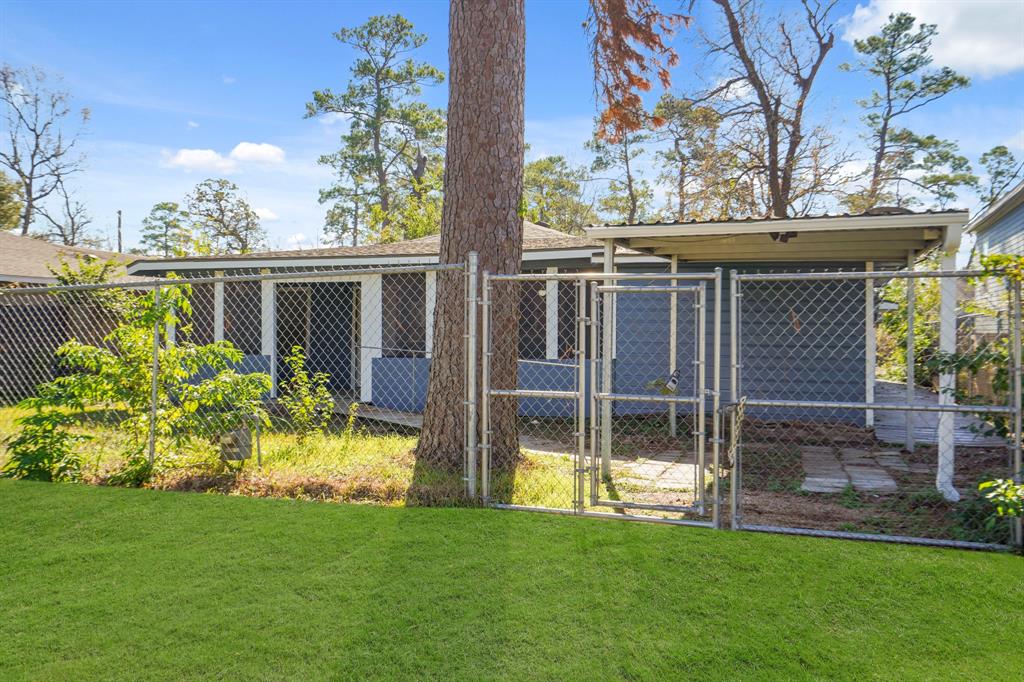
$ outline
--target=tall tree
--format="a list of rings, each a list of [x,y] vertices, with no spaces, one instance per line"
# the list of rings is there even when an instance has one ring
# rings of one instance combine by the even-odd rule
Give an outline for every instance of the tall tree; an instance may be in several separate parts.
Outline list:
[[[55,192],[46,208],[37,208],[38,214],[43,217],[48,225],[48,230],[44,235],[48,240],[68,246],[96,246],[99,241],[88,232],[92,221],[84,205],[74,199],[67,188],[63,178],[56,182]]]
[[[9,170],[21,186],[22,209],[19,221],[21,234],[27,236],[40,203],[56,191],[63,180],[81,168],[82,160],[76,149],[77,133],[67,134],[63,128],[68,118],[74,116],[80,119],[83,126],[89,119],[89,110],[84,108],[73,113],[67,91],[49,88],[49,76],[38,67],[19,71],[6,64],[0,67],[0,94],[4,107],[4,128],[7,138],[6,145],[0,149],[0,165]]]
[[[12,230],[17,228],[20,224],[21,212],[23,207],[22,194],[22,184],[10,179],[5,173],[0,172],[0,230]]]
[[[917,24],[914,16],[904,12],[891,15],[878,34],[853,42],[861,61],[854,67],[843,65],[844,70],[855,68],[880,80],[879,89],[858,103],[866,112],[862,118],[868,129],[865,137],[871,148],[871,164],[862,176],[865,185],[847,198],[846,203],[854,210],[865,210],[879,204],[894,203],[900,206],[914,200],[901,190],[903,185],[913,186],[942,203],[954,196],[958,187],[971,184],[973,176],[966,159],[957,153],[955,144],[929,135],[919,135],[897,125],[901,118],[969,85],[968,79],[949,68],[929,69],[933,60],[929,50],[938,28],[933,24]],[[929,178],[922,182],[921,174]]]
[[[448,127],[440,258],[442,263],[463,262],[469,250],[479,251],[482,267],[493,272],[518,272],[522,247],[522,223],[519,213],[522,190],[524,117],[525,29],[523,0],[451,0],[449,20],[449,51],[450,73]],[[462,409],[464,365],[462,329],[464,298],[461,276],[439,276],[433,346],[450,350],[433,358],[418,456],[459,466],[465,428]],[[615,49],[625,34],[623,26],[658,29],[660,13],[634,14],[633,9],[652,5],[648,0],[592,0],[592,33],[613,48],[597,50],[609,57],[598,65],[611,72],[635,74],[629,52]],[[514,291],[507,288],[496,290],[493,311],[492,381],[495,386],[514,388],[516,377],[518,303]],[[519,458],[515,401],[497,400],[492,405],[492,463],[501,468]],[[622,112],[619,100],[642,86],[642,76],[617,81],[623,89],[609,88],[608,107]],[[608,13],[608,4],[624,5],[612,21]],[[646,31],[639,43],[648,48],[653,35]]]
[[[589,36],[595,80],[595,88],[601,107],[597,122],[597,137],[614,141],[624,134],[640,131],[652,122],[646,113],[639,93],[649,91],[654,77],[667,89],[671,82],[670,69],[678,64],[678,55],[671,45],[671,39],[679,25],[689,25],[691,17],[677,13],[665,13],[659,9],[655,0],[590,0],[590,11],[584,26]]]
[[[1017,162],[1014,156],[1005,145],[998,145],[981,155],[979,162],[986,173],[986,183],[978,185],[978,194],[985,206],[995,203],[1016,179],[1020,174],[1022,167]]]
[[[607,180],[607,190],[598,198],[598,210],[611,221],[622,221],[632,224],[647,218],[653,202],[653,191],[638,167],[637,159],[646,152],[642,145],[650,139],[649,133],[623,132],[613,140],[602,139],[599,128],[591,140],[586,143],[586,148],[595,155],[590,168],[592,173],[605,175],[602,179]]]
[[[262,227],[258,216],[245,199],[241,197],[237,185],[225,179],[207,179],[197,185],[186,199],[189,216],[215,253],[246,253],[265,244],[266,234]]]
[[[585,185],[589,179],[588,169],[569,163],[563,156],[546,156],[526,164],[524,168],[524,203],[527,219],[537,222],[542,222],[562,231],[573,234],[581,234],[584,226],[597,221],[593,200],[588,200],[585,194]]]
[[[335,182],[330,187],[319,189],[319,200],[321,204],[330,204],[326,215],[324,230],[328,242],[332,244],[358,246],[360,242],[371,236],[369,221],[369,215],[374,198],[374,192],[360,168],[361,162],[357,159],[340,151],[328,156],[321,157],[321,163],[328,158],[335,172]]]
[[[520,213],[523,186],[524,128],[525,24],[523,0],[451,0],[449,24],[449,92],[448,127],[440,251],[440,263],[463,263],[471,250],[479,253],[481,269],[497,273],[518,273],[522,254],[522,217]],[[447,349],[432,359],[427,400],[417,457],[456,468],[462,465],[465,424],[463,409],[465,372],[464,337],[465,295],[463,275],[443,272],[438,278],[433,347]],[[517,372],[518,291],[510,287],[497,287],[492,308],[492,385],[501,388],[515,388]],[[492,463],[498,468],[510,466],[519,458],[516,400],[492,400]]]
[[[663,172],[660,178],[672,188],[669,195],[677,201],[673,211],[676,220],[720,218],[723,195],[728,192],[727,181],[730,166],[728,153],[718,149],[720,115],[712,107],[694,104],[691,100],[666,93],[661,97],[653,112],[664,124],[654,133],[668,147],[657,152]]]
[[[709,57],[727,73],[727,78],[703,95],[702,101],[724,101],[720,108],[735,146],[744,149],[744,175],[759,174],[752,184],[760,188],[765,216],[784,217],[806,210],[801,203],[829,188],[841,164],[835,153],[835,141],[823,126],[809,125],[807,118],[807,107],[814,83],[825,60],[835,44],[834,26],[830,15],[837,1],[800,0],[799,11],[791,11],[791,5],[783,5],[778,14],[770,18],[763,14],[758,0],[712,0],[721,11],[725,27],[721,35],[705,33]]]
[[[425,44],[427,36],[415,32],[411,23],[400,15],[372,16],[365,24],[354,28],[343,28],[333,35],[336,39],[356,52],[357,56],[350,68],[350,80],[344,92],[336,93],[329,89],[314,91],[312,102],[307,104],[307,117],[339,114],[349,120],[348,132],[341,137],[342,147],[338,152],[321,157],[320,162],[335,169],[338,179],[335,185],[321,194],[321,202],[334,201],[340,212],[351,211],[352,202],[361,201],[352,193],[363,189],[350,184],[353,176],[366,179],[374,198],[374,211],[368,216],[377,232],[389,232],[405,197],[416,194],[416,186],[423,182],[430,166],[439,164],[444,134],[443,112],[418,101],[424,85],[434,85],[443,82],[443,73],[429,64],[415,61],[409,54]]]
[[[153,206],[148,216],[143,220],[140,241],[145,253],[166,257],[181,257],[191,254],[194,250],[194,241],[188,213],[181,209],[177,202],[160,202]]]

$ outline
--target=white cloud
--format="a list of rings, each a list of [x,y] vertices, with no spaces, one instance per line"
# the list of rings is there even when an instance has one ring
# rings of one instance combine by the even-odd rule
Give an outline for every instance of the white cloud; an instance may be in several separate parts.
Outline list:
[[[327,126],[332,126],[339,123],[345,123],[351,118],[346,114],[338,112],[330,112],[317,117],[317,121],[321,124]]]
[[[164,151],[164,162],[167,166],[179,168],[189,171],[211,171],[221,173],[230,173],[237,169],[237,164],[235,160],[226,158],[214,150],[210,149],[183,149],[179,150],[172,155],[168,152]]]
[[[1017,150],[1024,150],[1024,131],[1019,131],[1009,138],[1005,140],[1003,144],[1012,149]]]
[[[288,246],[293,249],[302,249],[309,245],[309,238],[303,233],[296,233],[287,237],[285,241]]]
[[[267,143],[239,142],[230,153],[230,158],[237,161],[270,164],[283,162],[285,158],[285,151],[280,147]]]
[[[937,24],[938,34],[933,41],[932,51],[935,66],[948,66],[967,74],[988,78],[1024,69],[1024,3],[1017,0],[870,0],[866,6],[858,4],[853,13],[844,20],[845,30],[844,39],[850,42],[875,33],[887,20],[890,14],[903,11],[911,13],[920,22]]]
[[[263,221],[275,221],[279,219],[279,215],[269,208],[262,207],[258,207],[253,209],[259,218]]]
[[[194,129],[200,127],[200,123],[190,120],[186,122],[189,129]]]
[[[281,147],[267,143],[241,142],[226,156],[212,149],[194,149],[182,148],[173,153],[165,150],[163,154],[163,165],[193,171],[216,172],[226,174],[234,172],[243,164],[256,164],[263,165],[280,164],[285,161],[285,152]]]
[[[232,76],[224,75],[222,78],[222,82],[227,85],[233,84],[237,82],[237,78]]]

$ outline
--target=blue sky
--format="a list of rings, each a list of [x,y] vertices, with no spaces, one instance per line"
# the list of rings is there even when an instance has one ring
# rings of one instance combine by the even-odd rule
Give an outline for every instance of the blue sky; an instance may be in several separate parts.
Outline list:
[[[303,119],[304,106],[314,88],[343,87],[351,54],[330,35],[338,28],[360,24],[371,14],[400,12],[430,38],[417,57],[447,71],[447,2],[416,2],[160,3],[18,2],[0,0],[0,60],[16,66],[37,65],[62,76],[77,105],[90,108],[92,116],[84,140],[88,166],[73,184],[102,236],[112,236],[116,210],[123,209],[127,244],[135,243],[140,222],[155,202],[181,199],[196,183],[210,176],[225,176],[236,182],[263,216],[274,247],[314,246],[322,227],[323,209],[316,203],[318,188],[329,183],[330,173],[316,165],[317,155],[334,150],[344,123]],[[858,74],[840,73],[837,65],[854,58],[850,38],[873,30],[890,12],[904,9],[939,25],[941,35],[935,45],[936,63],[949,65],[973,77],[972,87],[932,106],[908,124],[915,129],[955,139],[972,160],[995,144],[1007,144],[1020,158],[1024,157],[1024,3],[1019,0],[863,0],[840,3],[841,37],[820,78],[812,111],[852,144],[859,130],[854,99],[868,94],[871,84]],[[579,162],[588,159],[581,145],[589,136],[594,107],[589,56],[581,25],[586,13],[585,2],[535,2],[527,1],[527,135],[532,157],[561,153]],[[715,25],[714,10],[698,1],[695,26],[676,40],[682,58],[673,85],[682,89],[717,76],[702,68],[695,30]],[[430,104],[445,106],[446,85],[424,94]],[[974,198],[964,196],[961,205],[975,207]]]

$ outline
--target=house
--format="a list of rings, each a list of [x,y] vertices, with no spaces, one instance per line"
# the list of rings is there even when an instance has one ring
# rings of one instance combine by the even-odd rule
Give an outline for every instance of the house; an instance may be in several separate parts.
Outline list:
[[[69,338],[98,341],[112,329],[111,323],[68,298],[46,295],[0,298],[0,377],[5,377],[6,383],[0,387],[0,399],[18,399],[30,394],[36,384],[52,379],[58,371],[54,351]],[[77,259],[115,260],[125,264],[139,257],[90,248],[66,246],[0,231],[0,290],[6,287],[38,287],[58,283],[50,268],[58,269],[63,259],[74,268]]]
[[[0,286],[15,284],[44,285],[57,283],[57,279],[49,269],[59,267],[61,260],[72,262],[80,257],[102,260],[116,260],[126,265],[139,257],[92,248],[60,245],[31,237],[18,236],[10,232],[0,231]]]
[[[1003,254],[1024,255],[1024,181],[1022,181],[984,211],[971,220],[966,227],[966,231],[973,234],[976,239],[972,260],[972,266],[982,256],[993,254]]]
[[[194,287],[192,333],[198,341],[227,339],[243,350],[248,366],[270,373],[277,383],[287,370],[283,359],[295,344],[305,348],[309,370],[329,373],[335,394],[392,410],[421,411],[424,402],[432,338],[435,273],[372,275],[365,268],[437,264],[440,238],[433,236],[398,243],[234,255],[137,261],[128,267],[132,275],[161,276],[172,272],[182,277],[356,269],[363,273],[348,279],[335,275],[328,281],[270,280],[220,283]],[[900,209],[849,215],[593,226],[581,238],[528,222],[524,226],[523,272],[613,271],[642,273],[705,272],[722,267],[727,291],[729,271],[896,270],[928,251],[941,250],[944,267],[951,269],[967,214],[964,210],[911,212]],[[815,283],[789,283],[757,303],[755,290],[748,291],[748,304],[773,313],[773,323],[748,330],[746,340],[760,333],[769,342],[794,324],[792,317],[841,312],[841,319],[826,327],[804,324],[800,339],[806,351],[797,365],[785,363],[785,350],[754,342],[744,358],[746,394],[818,400],[870,402],[874,399],[874,282],[851,281],[829,288],[830,300],[806,299],[802,305],[817,310],[796,310],[792,302]],[[572,350],[575,328],[575,293],[570,282],[552,282],[523,290],[520,344],[520,387],[565,391],[573,386]],[[668,294],[631,297],[616,308],[615,385],[620,392],[647,393],[652,379],[666,376],[669,367]],[[724,399],[728,396],[729,296],[723,295],[722,363]],[[538,416],[556,416],[572,407],[547,401],[524,402],[523,409]],[[681,328],[675,347],[680,361],[692,348],[693,333]],[[870,425],[872,414],[850,411],[845,418]],[[687,312],[680,308],[680,327],[685,326]],[[834,347],[837,336],[843,340],[841,354]],[[712,349],[710,323],[706,348]],[[651,409],[624,405],[616,409]]]
[[[985,210],[970,221],[966,227],[967,232],[974,235],[976,241],[972,250],[970,267],[980,268],[983,256],[1002,254],[1024,256],[1024,180]],[[1003,282],[988,278],[977,283],[972,296],[978,304],[974,322],[975,329],[981,334],[990,335],[1002,333],[1009,322],[997,312],[1006,309],[1005,303],[1008,293]]]
[[[416,412],[423,410],[431,349],[436,272],[373,275],[365,270],[380,267],[432,265],[438,263],[439,239],[438,235],[395,243],[345,246],[224,256],[177,258],[134,262],[127,269],[131,275],[162,276],[172,272],[181,277],[324,271],[335,272],[328,280],[267,280],[193,285],[191,331],[193,341],[229,340],[246,354],[245,366],[271,374],[275,389],[288,370],[284,359],[295,345],[304,348],[308,370],[329,374],[331,390],[339,397],[393,410]],[[574,341],[575,314],[571,282],[554,287],[530,289],[522,298],[522,310],[527,317],[541,316],[538,324],[523,325],[519,343],[523,379],[529,383],[532,369],[528,361],[545,359],[557,363]],[[524,222],[523,270],[537,272],[600,270],[601,247],[597,242],[532,223]],[[633,267],[664,269],[667,260],[621,250],[620,261]],[[345,270],[359,270],[362,274],[344,277]],[[548,293],[557,294],[545,303]]]

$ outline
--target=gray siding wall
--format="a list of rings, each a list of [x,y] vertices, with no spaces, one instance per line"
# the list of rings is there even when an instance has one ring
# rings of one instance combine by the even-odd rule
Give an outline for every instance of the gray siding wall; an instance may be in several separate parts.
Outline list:
[[[980,266],[980,256],[1000,254],[1024,255],[1024,203],[1009,212],[994,224],[978,234],[972,266],[976,267]],[[979,306],[981,312],[972,317],[977,332],[987,334],[1007,333],[1008,321],[1005,313],[1008,309],[1008,293],[1004,281],[989,278],[977,283],[974,292],[974,297]]]
[[[745,283],[743,290],[744,298],[741,352],[743,394],[751,398],[790,400],[864,401],[865,393],[864,283],[857,281],[843,282],[808,282],[777,284]],[[621,294],[617,312],[616,356],[613,379],[615,393],[658,394],[658,390],[647,385],[654,380],[669,378],[669,294]],[[423,409],[429,363],[427,359],[375,358],[374,363],[374,403],[379,406],[417,412]],[[680,369],[679,395],[694,393],[695,325],[692,295],[679,294],[677,364]],[[519,363],[519,387],[525,389],[574,390],[575,370],[572,361],[548,361]],[[730,360],[730,320],[729,271],[754,272],[754,268],[740,264],[723,266],[721,357],[722,403],[733,400],[729,392]],[[751,416],[767,419],[839,420],[863,425],[863,413],[828,410],[794,411],[762,408],[748,411]],[[570,401],[522,400],[519,408],[522,416],[571,416],[574,408]],[[713,386],[713,320],[716,301],[709,283],[706,335],[706,387]],[[666,410],[662,405],[647,403],[616,403],[616,414],[656,414]],[[709,266],[680,266],[680,272],[708,272]],[[787,271],[824,270],[822,265],[808,264]],[[691,408],[679,407],[680,414]]]
[[[1024,203],[1009,212],[998,221],[977,235],[976,251],[978,255],[1005,254],[1024,255]]]

